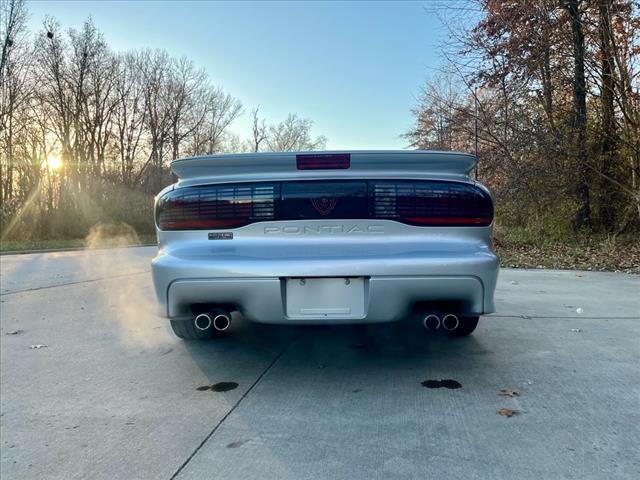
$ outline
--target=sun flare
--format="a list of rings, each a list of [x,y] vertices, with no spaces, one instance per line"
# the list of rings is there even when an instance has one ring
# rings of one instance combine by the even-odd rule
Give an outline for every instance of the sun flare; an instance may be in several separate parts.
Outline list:
[[[47,159],[47,166],[49,170],[54,171],[58,170],[62,167],[63,163],[61,158],[57,156],[49,156]]]

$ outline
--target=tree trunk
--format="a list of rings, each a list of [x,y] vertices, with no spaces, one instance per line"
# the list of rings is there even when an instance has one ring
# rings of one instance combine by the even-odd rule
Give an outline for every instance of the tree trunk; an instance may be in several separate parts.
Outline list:
[[[614,203],[618,200],[617,187],[607,178],[615,178],[615,174],[617,142],[617,131],[614,106],[614,91],[615,87],[614,68],[614,59],[611,40],[612,36],[611,21],[611,12],[612,0],[599,0],[599,20],[600,46],[602,61],[601,70],[601,98],[602,120],[601,171],[604,175],[600,179],[600,191],[599,216],[603,227],[608,231],[613,230],[616,222],[615,207]]]
[[[564,4],[569,13],[571,22],[574,64],[573,86],[574,106],[574,129],[575,149],[577,165],[577,174],[575,194],[579,206],[574,219],[574,229],[578,230],[590,226],[590,195],[588,181],[588,175],[586,135],[587,119],[586,96],[585,61],[585,42],[582,17],[579,7],[581,2],[577,0],[567,0]]]

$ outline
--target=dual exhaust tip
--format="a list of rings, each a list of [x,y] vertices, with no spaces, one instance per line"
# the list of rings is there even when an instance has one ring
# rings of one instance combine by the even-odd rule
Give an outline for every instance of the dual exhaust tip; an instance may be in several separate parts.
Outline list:
[[[458,328],[459,324],[459,318],[454,314],[447,314],[441,319],[438,315],[434,314],[429,314],[424,318],[423,323],[424,327],[428,330],[434,331],[439,329],[441,327],[448,331],[452,331]]]
[[[230,327],[231,317],[230,313],[224,312],[213,312],[201,313],[196,316],[194,320],[195,327],[201,331],[205,331],[212,327],[217,331],[221,332],[226,330]],[[454,314],[446,314],[441,318],[435,314],[429,314],[424,318],[423,323],[424,327],[428,330],[435,331],[441,327],[448,331],[452,331],[458,328],[459,324],[459,318]]]
[[[231,315],[227,312],[208,312],[206,313],[201,313],[196,316],[194,320],[194,324],[197,329],[201,331],[209,330],[212,326],[217,331],[224,331],[229,328],[231,320]]]

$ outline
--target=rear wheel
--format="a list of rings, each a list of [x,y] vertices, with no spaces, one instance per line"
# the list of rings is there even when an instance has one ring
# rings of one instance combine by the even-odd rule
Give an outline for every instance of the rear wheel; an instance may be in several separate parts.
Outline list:
[[[196,327],[194,319],[188,319],[186,320],[170,320],[172,329],[176,336],[186,340],[205,340],[221,336],[220,332],[214,329],[213,325],[211,325],[205,330],[201,330]]]
[[[446,332],[448,336],[457,337],[462,337],[470,335],[476,328],[478,324],[480,316],[460,316],[458,318],[459,322],[457,327],[453,330]]]

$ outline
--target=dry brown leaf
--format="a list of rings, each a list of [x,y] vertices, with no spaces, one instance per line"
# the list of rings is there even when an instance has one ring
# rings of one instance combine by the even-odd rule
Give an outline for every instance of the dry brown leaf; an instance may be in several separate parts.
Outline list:
[[[500,390],[500,395],[505,396],[512,397],[516,396],[520,396],[520,395],[519,391],[514,389],[509,388],[505,388]]]
[[[515,415],[519,414],[519,411],[507,408],[501,408],[497,410],[497,414],[504,416],[509,418]]]

